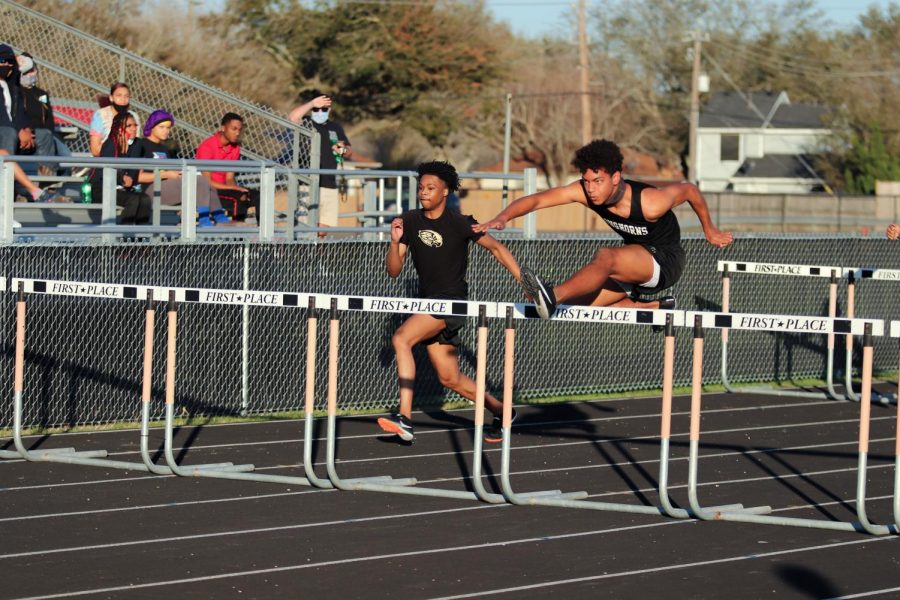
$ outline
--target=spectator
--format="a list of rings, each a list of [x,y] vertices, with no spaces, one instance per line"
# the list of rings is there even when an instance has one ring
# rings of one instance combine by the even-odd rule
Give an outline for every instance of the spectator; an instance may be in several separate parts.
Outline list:
[[[290,121],[315,129],[320,135],[320,169],[337,169],[352,153],[351,144],[340,124],[329,120],[332,99],[325,95],[318,95],[308,102],[293,109],[288,116]],[[333,175],[321,175],[319,181],[319,226],[336,226],[338,222],[338,214],[339,198],[337,177]],[[308,112],[310,117],[306,118]]]
[[[4,105],[0,113],[0,155],[5,156],[18,154],[20,150],[28,151],[35,148],[34,133],[27,125],[23,108],[21,91],[18,84],[17,61],[15,54],[11,47],[5,44],[0,44],[0,96]],[[48,191],[40,189],[25,173],[18,164],[13,163],[15,181],[30,194],[32,200],[38,202],[50,201],[52,197]]]
[[[90,125],[90,151],[93,156],[99,156],[102,145],[109,135],[112,121],[115,115],[122,112],[129,112],[134,118],[139,132],[141,125],[140,118],[130,108],[130,90],[127,84],[120,82],[116,82],[111,87],[109,95],[98,96],[98,103],[100,107],[93,115]]]
[[[39,156],[72,156],[68,147],[54,136],[55,125],[53,111],[48,92],[38,86],[38,72],[36,64],[30,54],[23,53],[17,57],[20,75],[19,79],[24,111],[27,123],[34,133],[36,147],[33,152]],[[38,173],[42,175],[48,175],[57,173],[57,167],[42,163],[38,168]]]
[[[116,204],[123,208],[117,222],[121,224],[141,224],[148,223],[151,209],[150,198],[140,191],[140,187],[137,183],[135,173],[122,169],[117,171]],[[130,113],[122,112],[114,116],[108,137],[101,147],[100,156],[106,158],[125,158],[129,152],[129,146],[135,137],[137,126],[136,120]],[[92,169],[89,180],[92,190],[92,202],[99,203],[103,202],[102,168]]]
[[[889,225],[886,232],[887,238],[893,240],[900,238],[900,224],[895,223]]]
[[[259,192],[237,185],[234,172],[202,172],[218,194],[218,198],[229,215],[236,221],[243,221],[247,218],[250,205],[254,208],[256,218],[259,219]],[[224,115],[220,122],[220,126],[217,132],[202,142],[196,150],[195,158],[199,160],[213,160],[224,161],[240,159],[240,140],[244,124],[243,117],[230,112]]]
[[[143,129],[144,138],[134,140],[129,152],[129,157],[163,159],[171,158],[169,147],[165,144],[169,139],[175,123],[173,115],[163,110],[156,110],[150,114]],[[216,191],[205,177],[198,177],[196,188],[196,203],[200,226],[211,226],[217,223],[226,223],[230,220],[223,210]],[[160,192],[160,202],[165,205],[179,205],[182,201],[182,191],[181,172],[176,170],[160,170],[161,187]],[[148,193],[152,194],[155,177],[154,172],[142,170],[137,176],[138,184],[149,184]]]

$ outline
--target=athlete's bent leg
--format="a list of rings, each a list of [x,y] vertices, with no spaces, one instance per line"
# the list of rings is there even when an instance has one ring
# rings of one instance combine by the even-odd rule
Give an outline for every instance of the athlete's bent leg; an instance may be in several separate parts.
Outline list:
[[[566,281],[555,287],[554,291],[558,303],[563,303],[575,298],[589,296],[600,297],[610,279],[639,285],[649,280],[653,275],[653,257],[647,249],[638,245],[628,245],[620,247],[599,249],[592,260]],[[610,302],[616,302],[624,298],[624,291],[621,298],[611,298]]]

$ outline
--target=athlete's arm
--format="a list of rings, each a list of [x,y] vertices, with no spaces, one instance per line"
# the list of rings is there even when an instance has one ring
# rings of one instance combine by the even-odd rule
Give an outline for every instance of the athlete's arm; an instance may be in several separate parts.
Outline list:
[[[506,246],[488,234],[486,234],[477,240],[477,244],[491,252],[495,259],[509,271],[518,282],[520,279],[520,267],[513,255]]]
[[[540,192],[519,198],[510,204],[492,219],[480,224],[473,225],[472,230],[478,232],[486,232],[492,229],[503,230],[506,224],[510,220],[544,208],[575,202],[584,202],[584,193],[581,186],[580,179],[567,185]]]
[[[394,278],[398,277],[402,270],[405,259],[407,249],[407,245],[399,242],[403,235],[403,219],[398,217],[393,220],[391,224],[391,237],[390,244],[386,258],[386,263],[387,271],[390,277]]]
[[[718,247],[723,248],[733,243],[733,235],[729,232],[723,232],[714,225],[709,214],[708,206],[702,194],[695,184],[688,183],[679,183],[656,189],[646,189],[642,195],[642,208],[645,218],[650,221],[656,221],[666,212],[686,202],[690,205],[700,222],[706,238],[709,243]]]
[[[900,224],[893,223],[889,225],[886,231],[887,238],[894,240],[900,238]]]

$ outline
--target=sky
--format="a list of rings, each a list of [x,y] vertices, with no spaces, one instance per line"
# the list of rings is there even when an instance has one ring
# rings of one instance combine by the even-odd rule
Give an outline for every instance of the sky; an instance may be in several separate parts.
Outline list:
[[[566,35],[567,15],[575,15],[577,0],[486,0],[486,4],[498,21],[504,21],[509,24],[514,33],[526,37],[539,37],[546,34]],[[815,4],[824,12],[826,18],[839,27],[851,25],[858,21],[858,15],[866,12],[869,6],[874,5],[883,8],[890,4],[890,0],[814,0]],[[224,0],[199,0],[207,9],[218,9],[224,4]],[[593,4],[598,4],[597,0],[585,0],[588,8]]]

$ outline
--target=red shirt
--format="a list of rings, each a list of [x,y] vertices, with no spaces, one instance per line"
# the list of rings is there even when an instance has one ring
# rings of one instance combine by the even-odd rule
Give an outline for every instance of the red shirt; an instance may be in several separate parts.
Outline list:
[[[195,158],[199,160],[240,160],[240,145],[226,144],[224,147],[220,144],[218,132],[202,142],[197,148],[195,154]],[[226,181],[226,172],[211,172],[211,180],[224,184]]]

